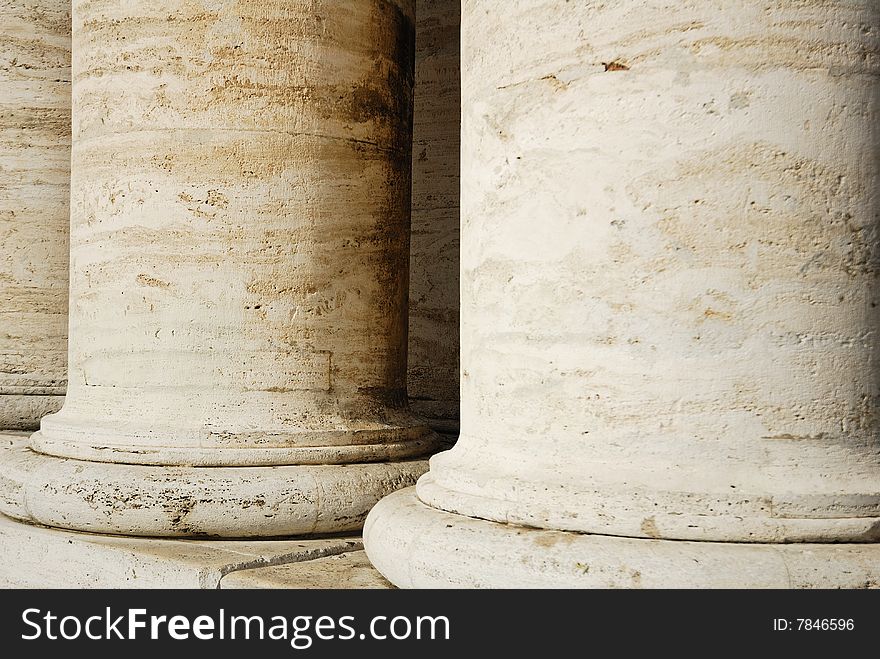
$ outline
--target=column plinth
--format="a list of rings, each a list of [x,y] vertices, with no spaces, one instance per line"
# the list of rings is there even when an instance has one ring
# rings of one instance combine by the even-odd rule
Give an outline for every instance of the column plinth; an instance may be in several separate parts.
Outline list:
[[[415,491],[390,497],[373,511],[364,534],[367,550],[378,569],[399,585],[612,585],[591,569],[591,556],[604,556],[600,573],[632,566],[642,579],[613,585],[858,586],[876,584],[880,556],[880,445],[878,441],[878,162],[877,7],[872,2],[773,8],[743,0],[722,9],[689,0],[663,7],[628,1],[607,6],[546,0],[515,8],[493,0],[471,0],[463,5],[462,310],[462,435],[454,450],[436,456]],[[716,566],[687,578],[687,553],[674,553],[682,540]],[[440,552],[456,558],[432,567],[425,556]],[[764,567],[733,578],[752,558]]]
[[[27,452],[15,448],[4,513],[46,524],[87,531],[150,535],[274,536],[357,530],[370,506],[384,494],[413,482],[427,467],[421,457],[435,446],[436,436],[408,411],[405,379],[414,26],[411,0],[200,2],[157,1],[152,3],[74,2],[73,123],[69,385],[64,409],[44,419]]]

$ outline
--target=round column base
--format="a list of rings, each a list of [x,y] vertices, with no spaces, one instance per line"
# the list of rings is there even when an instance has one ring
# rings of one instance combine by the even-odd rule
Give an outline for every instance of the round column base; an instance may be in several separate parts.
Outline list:
[[[19,520],[54,527],[94,533],[164,537],[218,537],[233,538],[295,536],[358,531],[371,507],[388,493],[413,484],[428,467],[427,460],[337,465],[302,465],[263,467],[165,467],[93,462],[53,457],[31,451],[27,438],[6,434],[0,447],[0,512]]]
[[[414,487],[387,496],[370,512],[363,531],[367,555],[375,567],[396,586],[404,588],[867,588],[880,586],[880,544],[745,544],[641,539],[533,529],[463,516],[428,507],[417,498]]]

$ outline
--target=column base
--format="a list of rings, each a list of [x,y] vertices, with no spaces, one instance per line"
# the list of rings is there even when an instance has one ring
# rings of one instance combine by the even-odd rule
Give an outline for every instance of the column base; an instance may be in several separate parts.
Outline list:
[[[533,529],[457,515],[429,507],[416,498],[415,488],[406,488],[383,499],[370,513],[364,529],[364,542],[368,556],[375,567],[396,586],[406,588],[880,588],[880,544],[744,544],[641,539]]]
[[[106,534],[161,537],[215,537],[238,538],[298,536],[359,531],[370,508],[388,493],[413,484],[428,467],[427,460],[339,465],[305,465],[262,467],[164,467],[94,462],[53,457],[34,452],[28,446],[27,438],[5,434],[0,449],[0,512],[23,521],[72,530]]]
[[[61,409],[65,399],[65,395],[34,395],[0,394],[0,429],[7,430],[36,430],[40,425],[40,420],[47,415],[54,413]]]

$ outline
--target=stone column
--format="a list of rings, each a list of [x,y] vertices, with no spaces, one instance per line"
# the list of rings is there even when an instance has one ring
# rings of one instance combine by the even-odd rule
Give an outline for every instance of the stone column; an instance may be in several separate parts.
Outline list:
[[[0,0],[0,189],[0,430],[37,429],[41,417],[61,407],[65,386],[67,318],[70,127],[70,0]]]
[[[878,194],[880,6],[872,0],[797,2],[614,2],[465,0],[463,18],[462,437],[454,450],[438,455],[417,487],[384,499],[371,514],[364,533],[368,554],[379,570],[398,586],[745,587],[876,586],[880,570],[880,453],[878,407]]]
[[[427,468],[418,457],[432,448],[436,436],[408,411],[405,385],[414,23],[412,0],[152,0],[135,3],[76,0],[73,5],[74,63],[69,391],[63,410],[44,420],[28,451],[14,457],[3,512],[48,525],[97,532],[149,535],[277,536],[357,530],[370,507],[383,495],[410,483]]]
[[[414,98],[412,236],[408,379],[409,394],[413,410],[425,418],[434,429],[450,437],[457,436],[459,429],[459,236],[460,108],[460,0],[417,0],[416,79]]]

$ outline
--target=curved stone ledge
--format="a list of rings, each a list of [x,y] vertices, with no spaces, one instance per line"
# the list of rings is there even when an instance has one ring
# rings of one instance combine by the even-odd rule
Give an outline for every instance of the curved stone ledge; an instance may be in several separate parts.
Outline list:
[[[30,451],[25,438],[9,435],[0,451],[0,512],[17,519],[43,525],[93,533],[171,537],[274,537],[359,531],[368,511],[379,499],[393,491],[413,484],[427,469],[426,460],[343,465],[255,467],[166,467],[114,464],[57,458]]]
[[[31,445],[36,451],[58,457],[98,462],[161,466],[195,466],[199,467],[305,465],[332,465],[407,459],[428,454],[440,446],[440,438],[426,426],[417,425],[368,431],[350,430],[289,433],[284,438],[297,440],[298,445],[283,447],[225,448],[210,446],[195,447],[187,446],[153,446],[136,444],[137,437],[97,429],[91,434],[86,426],[74,433],[69,427],[50,436],[46,430],[52,418],[43,421],[43,429],[32,436]]]
[[[384,498],[370,513],[364,529],[364,546],[373,565],[396,586],[409,588],[876,588],[880,579],[880,544],[743,544],[636,539],[533,529],[462,516],[428,507],[418,499],[412,487]]]
[[[480,469],[456,470],[446,465],[442,472],[436,467],[449,453],[432,458],[433,469],[417,482],[418,497],[427,505],[460,515],[557,531],[638,538],[715,542],[780,543],[880,543],[880,498],[869,479],[865,479],[863,492],[798,492],[792,491],[774,496],[743,490],[728,490],[706,487],[702,493],[642,487],[625,488],[618,483],[587,483],[553,487],[550,483],[531,483],[513,479],[492,478],[484,472],[482,480],[473,478],[471,472],[480,474]],[[449,473],[458,480],[452,484],[469,486],[460,489],[447,486]]]

